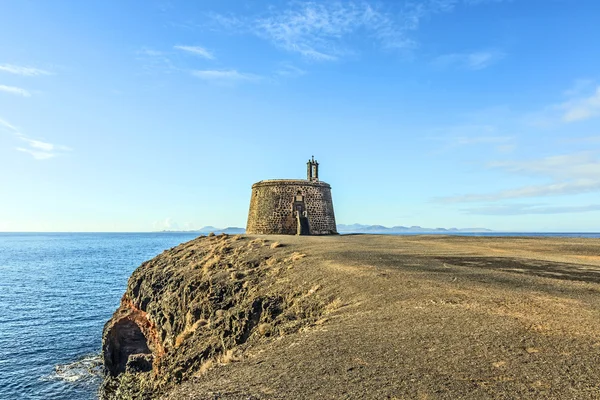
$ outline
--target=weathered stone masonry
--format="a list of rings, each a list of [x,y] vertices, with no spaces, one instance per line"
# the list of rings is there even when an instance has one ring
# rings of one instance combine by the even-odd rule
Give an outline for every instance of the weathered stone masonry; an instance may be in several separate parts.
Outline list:
[[[308,163],[307,180],[264,180],[253,184],[246,232],[250,234],[295,234],[299,232],[299,216],[308,219],[309,235],[328,235],[337,233],[330,184],[318,181],[318,164],[314,159]]]

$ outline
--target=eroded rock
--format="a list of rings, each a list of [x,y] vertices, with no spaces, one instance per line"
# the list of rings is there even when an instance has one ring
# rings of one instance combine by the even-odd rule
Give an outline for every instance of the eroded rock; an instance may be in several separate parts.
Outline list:
[[[293,251],[284,247],[272,247],[265,240],[236,236],[219,235],[199,238],[172,249],[143,264],[132,274],[119,308],[105,326],[103,334],[103,353],[106,371],[106,377],[101,393],[101,399],[130,398],[154,398],[172,385],[187,379],[225,358],[227,354],[243,354],[244,346],[256,340],[271,340],[275,336],[289,334],[318,319],[326,303],[324,299],[305,296],[306,291],[302,288],[287,284],[279,276],[298,260],[291,256]]]

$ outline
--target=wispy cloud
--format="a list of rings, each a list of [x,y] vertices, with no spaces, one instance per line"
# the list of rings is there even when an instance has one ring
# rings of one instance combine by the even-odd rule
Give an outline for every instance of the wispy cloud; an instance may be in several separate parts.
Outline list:
[[[522,198],[528,198],[577,194],[595,192],[600,190],[600,180],[585,179],[570,181],[553,183],[542,185],[533,185],[487,194],[471,194],[459,196],[447,197],[437,199],[438,202],[445,203],[486,202],[492,202],[502,200]]]
[[[213,54],[211,52],[204,48],[199,46],[193,46],[177,45],[173,47],[178,50],[193,54],[210,60],[214,60],[215,58]]]
[[[451,126],[434,129],[434,135],[428,137],[430,140],[443,143],[443,147],[432,151],[433,155],[455,150],[460,147],[473,146],[486,146],[495,148],[497,151],[505,153],[511,151],[515,148],[515,137],[504,134],[500,128],[493,124],[486,124],[475,123],[471,124],[467,124]]]
[[[468,208],[460,210],[464,213],[476,215],[495,215],[502,216],[535,214],[552,214],[575,213],[583,213],[587,212],[600,211],[600,204],[596,204],[580,206],[552,206],[532,204],[504,204],[498,205]]]
[[[180,71],[180,69],[174,65],[168,53],[163,51],[157,50],[152,48],[144,47],[136,52],[137,59],[143,63],[143,68],[150,73],[164,73],[168,74]]]
[[[47,152],[58,151],[71,151],[72,149],[66,146],[61,145],[57,145],[37,140],[32,139],[25,137],[21,137],[21,140],[25,141],[30,147],[36,149]]]
[[[513,139],[513,137],[507,136],[457,136],[450,139],[458,145],[464,145],[487,144],[494,144],[507,143]]]
[[[35,149],[18,147],[17,146],[16,150],[26,153],[30,155],[34,158],[38,160],[45,160],[56,157],[57,155],[56,153],[34,150]]]
[[[38,160],[44,160],[56,157],[64,154],[73,150],[69,146],[58,145],[29,138],[21,135],[20,139],[26,143],[28,147],[16,147],[16,150],[29,154],[33,157]]]
[[[573,86],[564,92],[565,100],[559,103],[555,103],[545,107],[539,111],[531,113],[524,118],[526,123],[533,126],[546,128],[553,127],[565,124],[569,124],[600,117],[600,86],[589,80],[577,80]]]
[[[571,99],[557,107],[562,111],[562,121],[567,123],[580,121],[600,116],[600,86],[598,86],[592,94],[587,96]]]
[[[561,140],[561,142],[567,143],[592,144],[600,144],[600,135],[596,136],[590,136],[582,137],[566,138]]]
[[[342,55],[352,52],[344,40],[362,31],[375,38],[385,47],[409,47],[414,43],[406,37],[405,31],[408,26],[401,27],[392,15],[365,2],[332,3],[328,2],[319,3],[315,2],[306,2],[296,7],[278,11],[274,10],[267,16],[254,20],[254,31],[257,35],[270,41],[275,45],[287,51],[298,53],[307,58],[319,61],[328,61],[335,60]]]
[[[291,64],[287,63],[284,63],[280,65],[280,66],[275,72],[275,74],[280,76],[287,77],[297,77],[305,75],[308,72],[303,69],[297,67]]]
[[[164,52],[160,51],[150,48],[141,48],[143,49],[137,51],[137,54],[140,55],[154,57],[163,56],[164,54]]]
[[[436,58],[433,62],[434,66],[442,68],[457,68],[471,70],[481,70],[489,67],[506,57],[506,53],[496,50],[484,50],[486,51],[481,51],[466,53],[456,53],[443,55]]]
[[[180,228],[179,224],[170,217],[168,217],[163,220],[157,221],[156,220],[153,224],[154,230],[176,230],[180,229]]]
[[[28,91],[22,88],[12,86],[0,85],[0,92],[3,92],[7,93],[21,96],[26,97],[30,97],[31,93]]]
[[[434,14],[452,11],[459,3],[470,4],[480,3],[483,1],[465,0],[423,0],[416,2],[389,3],[385,4],[358,0],[354,1],[317,2],[315,1],[287,3],[285,8],[271,6],[265,14],[247,18],[211,14],[212,21],[229,31],[248,32],[267,40],[277,47],[315,61],[329,61],[336,60],[342,56],[356,53],[349,44],[350,39],[366,39],[384,49],[411,49],[417,47],[417,42],[410,34],[419,28],[422,20]],[[467,63],[473,68],[484,68],[499,54],[473,53]]]
[[[247,81],[248,82],[255,82],[263,79],[258,75],[247,73],[238,72],[237,70],[196,70],[192,71],[192,75],[203,80],[220,83],[231,83]]]
[[[550,182],[544,184],[532,185],[485,194],[471,194],[439,198],[435,201],[443,203],[486,202],[491,202],[510,199],[582,194],[600,191],[600,159],[594,152],[581,152],[579,153],[548,157],[536,160],[526,161],[492,162],[487,167],[504,169],[508,172],[521,175],[539,176]]]
[[[52,73],[48,71],[42,69],[31,67],[20,66],[9,64],[0,64],[0,72],[5,72],[23,76],[33,76],[52,75]]]
[[[0,127],[4,128],[5,130],[9,130],[10,132],[14,134],[18,134],[19,129],[14,125],[5,120],[0,118]]]
[[[28,154],[38,160],[46,160],[66,153],[72,151],[72,148],[62,145],[58,145],[31,138],[25,135],[14,125],[5,120],[0,118],[0,128],[13,136],[17,139],[25,143],[25,147],[19,146],[14,149]]]

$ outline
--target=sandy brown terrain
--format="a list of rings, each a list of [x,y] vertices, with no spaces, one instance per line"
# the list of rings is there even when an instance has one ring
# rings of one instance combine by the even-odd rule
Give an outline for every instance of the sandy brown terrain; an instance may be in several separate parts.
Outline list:
[[[405,399],[514,398],[600,399],[600,240],[592,239],[348,235],[321,237],[260,236],[269,257],[289,261],[274,264],[270,287],[295,288],[324,306],[319,316],[297,331],[260,337],[259,333],[230,351],[230,357],[216,359],[200,368],[164,395],[163,399]],[[282,246],[272,249],[270,244],[278,241]],[[292,254],[305,255],[289,262]],[[255,237],[245,237],[238,242],[251,241]]]
[[[325,292],[339,298],[339,307],[322,321],[300,333],[249,348],[242,361],[216,367],[176,389],[168,399],[199,398],[495,398],[600,398],[600,240],[582,239],[356,235],[333,237],[267,237],[308,255],[293,268]]]

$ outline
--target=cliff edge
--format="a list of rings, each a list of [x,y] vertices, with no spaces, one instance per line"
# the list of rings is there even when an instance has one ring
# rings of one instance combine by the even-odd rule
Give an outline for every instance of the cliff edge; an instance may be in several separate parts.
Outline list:
[[[600,398],[600,239],[456,237],[438,236],[404,237],[365,235],[315,237],[218,235],[198,238],[169,250],[142,265],[132,274],[118,310],[103,328],[103,349],[106,377],[99,396],[103,399],[256,399],[353,398]]]

